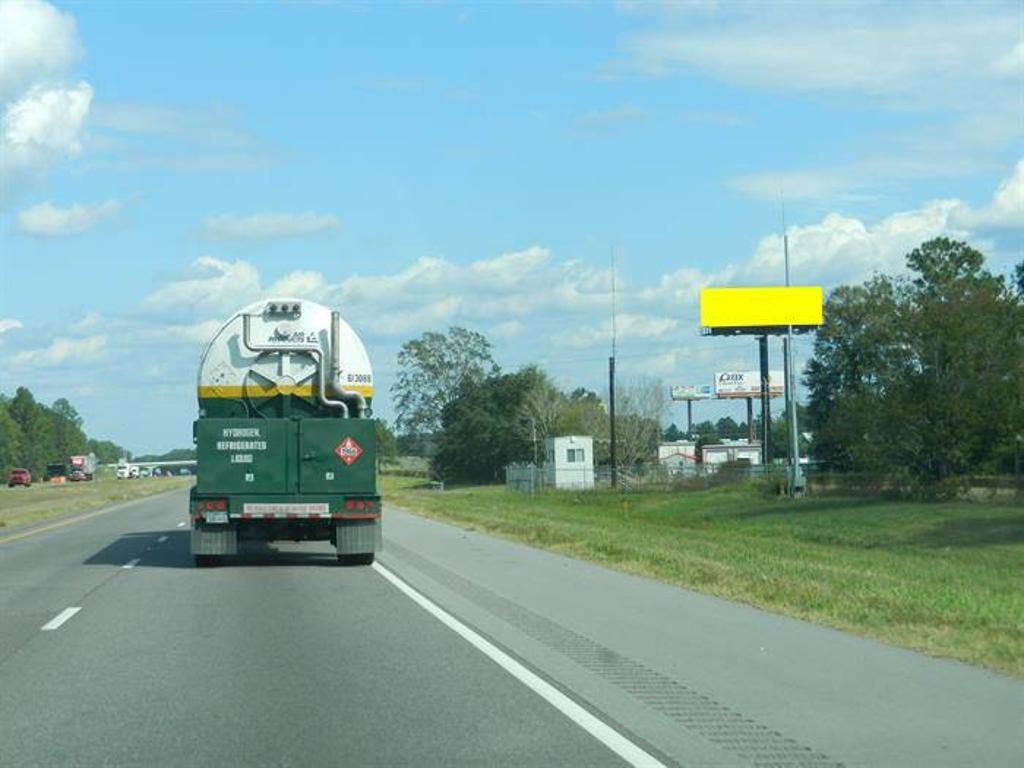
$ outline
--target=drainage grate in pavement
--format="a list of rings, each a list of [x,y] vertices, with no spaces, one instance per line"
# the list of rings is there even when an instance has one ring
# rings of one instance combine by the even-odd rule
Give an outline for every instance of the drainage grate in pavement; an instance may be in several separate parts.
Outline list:
[[[583,668],[616,686],[647,706],[721,748],[744,759],[757,768],[837,768],[841,763],[753,720],[682,683],[593,641],[460,576],[389,540],[386,547],[421,572],[463,596],[495,616],[511,624],[535,640],[562,654]]]

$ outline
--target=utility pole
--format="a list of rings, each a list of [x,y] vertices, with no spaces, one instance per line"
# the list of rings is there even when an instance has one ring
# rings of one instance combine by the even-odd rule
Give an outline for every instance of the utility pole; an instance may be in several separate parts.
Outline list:
[[[686,402],[687,404],[687,437],[692,433],[692,400],[688,399]]]
[[[761,393],[762,441],[762,464],[767,466],[770,462],[770,428],[771,424],[770,403],[770,379],[768,353],[768,342],[767,335],[758,336],[760,365]]]
[[[612,488],[617,488],[617,455],[616,432],[615,405],[615,355],[609,356],[609,408],[610,430],[610,452],[611,474],[611,482]]]

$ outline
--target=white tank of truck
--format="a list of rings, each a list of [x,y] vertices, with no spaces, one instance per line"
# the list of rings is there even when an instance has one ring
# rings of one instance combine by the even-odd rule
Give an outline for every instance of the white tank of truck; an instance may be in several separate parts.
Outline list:
[[[209,343],[201,359],[197,384],[202,416],[205,404],[213,405],[217,400],[256,402],[281,395],[294,395],[318,404],[356,410],[352,415],[366,415],[373,396],[373,373],[364,345],[352,328],[338,313],[309,300],[281,298],[255,302],[241,309],[224,324]]]

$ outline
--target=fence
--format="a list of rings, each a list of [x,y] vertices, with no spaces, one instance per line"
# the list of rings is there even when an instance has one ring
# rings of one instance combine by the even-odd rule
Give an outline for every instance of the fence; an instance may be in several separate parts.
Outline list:
[[[622,490],[696,490],[742,482],[761,477],[777,478],[781,484],[785,482],[785,467],[752,465],[741,462],[669,468],[659,464],[648,464],[629,467],[619,467],[616,473],[616,484]],[[506,465],[506,488],[526,493],[534,493],[541,490],[555,488],[553,472],[544,466],[538,467],[529,462]],[[612,470],[610,466],[598,466],[593,469],[593,487],[581,473],[579,481],[575,483],[569,478],[568,489],[601,488],[607,489],[612,487]],[[561,479],[565,478],[564,470],[559,469]],[[579,470],[582,474],[591,470]]]

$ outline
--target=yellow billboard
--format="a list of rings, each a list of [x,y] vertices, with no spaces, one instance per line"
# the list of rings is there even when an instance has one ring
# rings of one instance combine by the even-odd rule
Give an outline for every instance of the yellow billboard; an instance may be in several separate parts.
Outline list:
[[[712,288],[703,288],[700,292],[700,325],[712,332],[776,332],[790,325],[799,330],[820,326],[823,321],[823,292],[820,286],[792,287]]]

